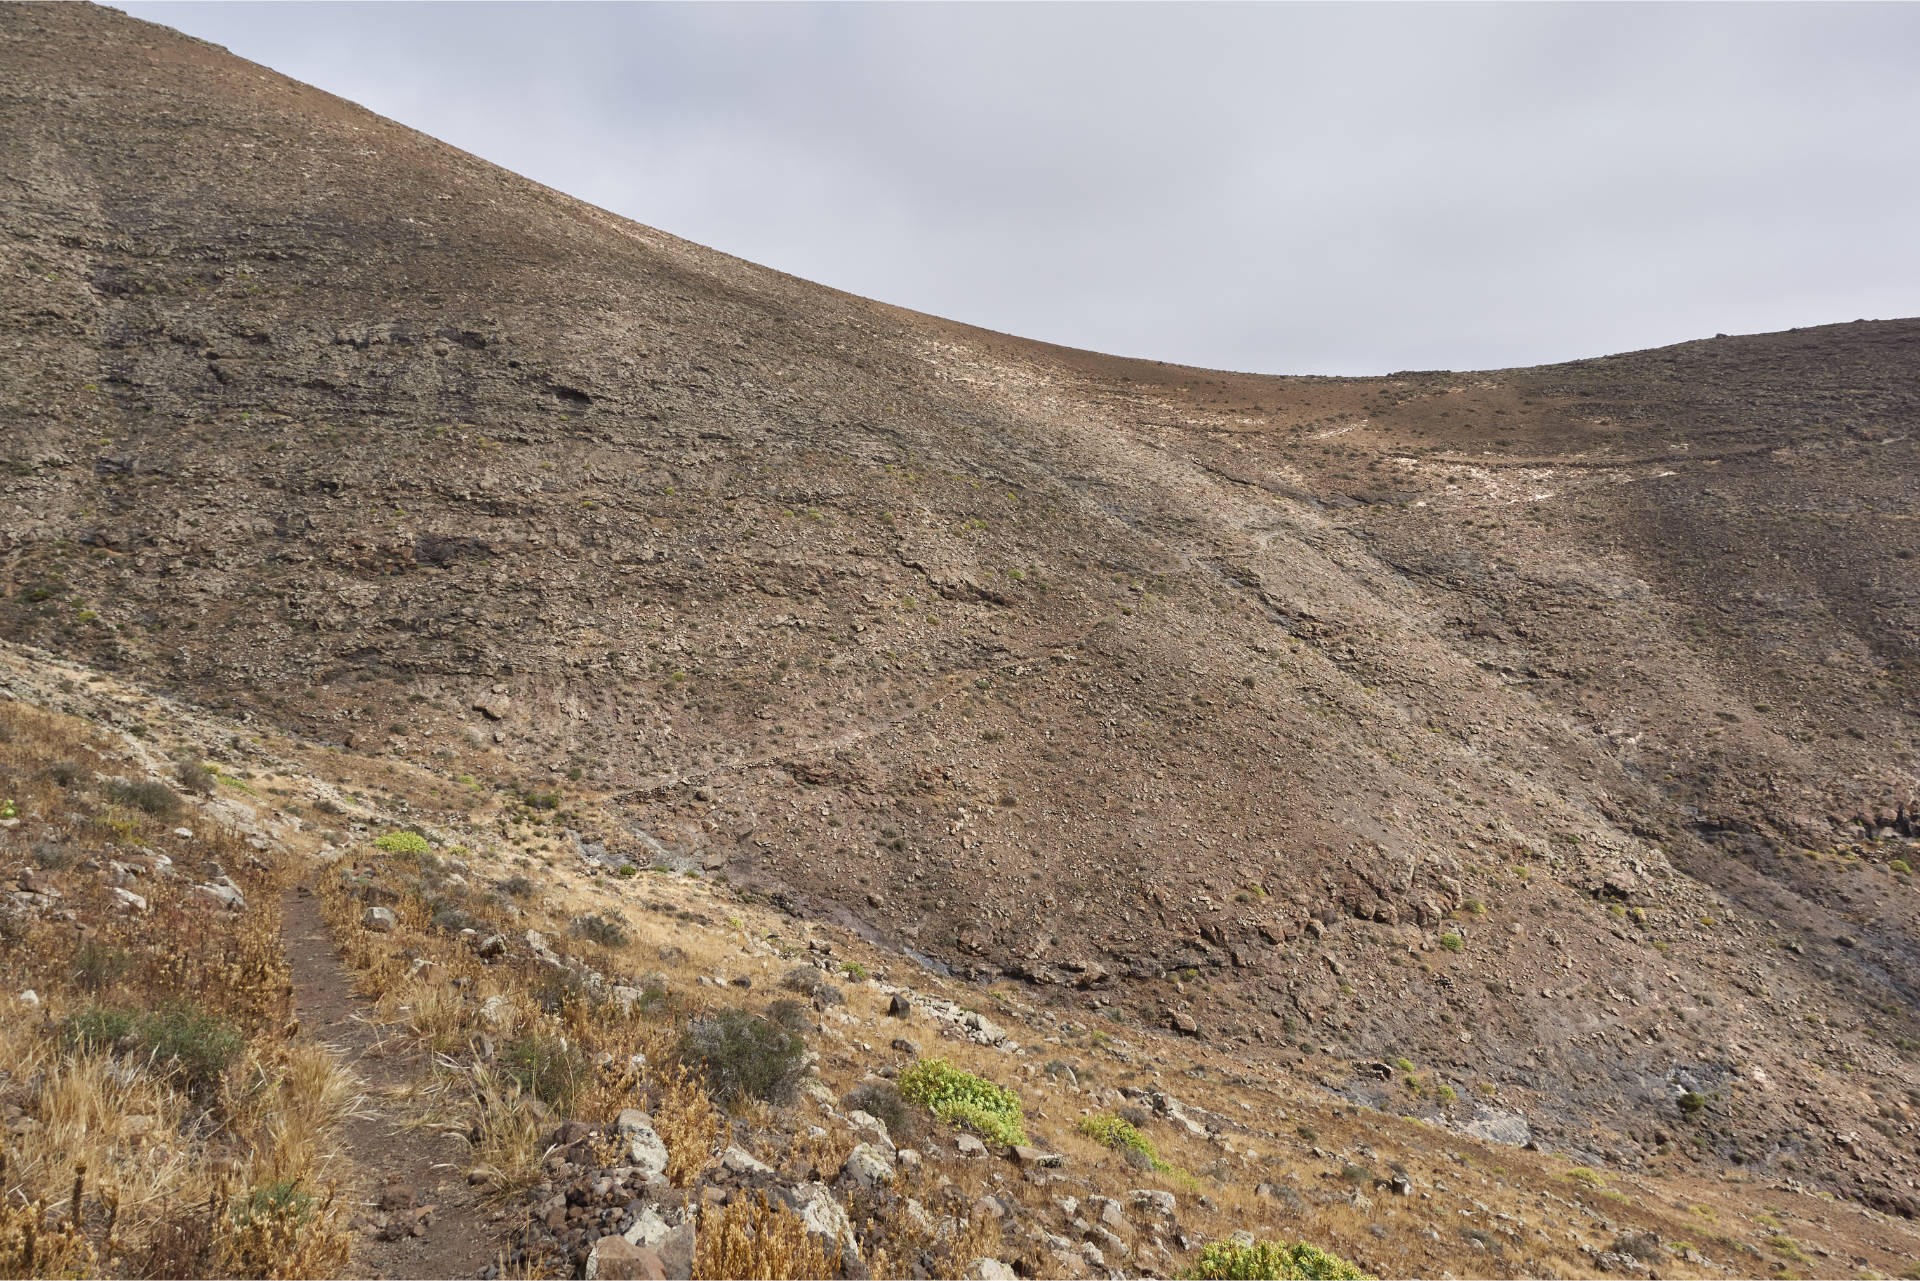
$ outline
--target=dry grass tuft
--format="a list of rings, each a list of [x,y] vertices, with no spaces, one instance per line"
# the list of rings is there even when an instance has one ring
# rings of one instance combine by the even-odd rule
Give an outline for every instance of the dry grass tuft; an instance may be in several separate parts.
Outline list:
[[[651,1117],[669,1155],[667,1178],[677,1186],[682,1186],[708,1163],[725,1123],[719,1110],[694,1076],[686,1069],[675,1064],[656,1088],[656,1098]]]
[[[763,1194],[751,1200],[739,1199],[718,1211],[708,1209],[700,1215],[692,1272],[695,1279],[754,1281],[783,1281],[790,1278],[822,1278],[840,1275],[840,1268],[830,1265],[820,1242],[793,1212],[773,1206]]]

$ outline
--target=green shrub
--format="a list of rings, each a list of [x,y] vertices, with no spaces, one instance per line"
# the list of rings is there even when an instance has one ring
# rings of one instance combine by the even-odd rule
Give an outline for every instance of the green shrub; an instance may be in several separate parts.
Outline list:
[[[1454,953],[1462,952],[1464,945],[1463,937],[1456,933],[1450,932],[1441,935],[1438,940],[1440,946],[1447,951]]]
[[[822,971],[810,965],[792,967],[780,980],[782,987],[808,995],[823,1005],[844,1004],[846,999],[840,989],[827,981]]]
[[[244,1228],[256,1223],[283,1225],[294,1228],[302,1227],[310,1218],[313,1206],[313,1196],[301,1188],[297,1180],[280,1180],[251,1189],[234,1200],[231,1211],[235,1226]]]
[[[1160,1157],[1154,1144],[1131,1123],[1111,1112],[1081,1117],[1077,1127],[1080,1132],[1106,1147],[1117,1150],[1128,1156],[1129,1164],[1144,1162],[1144,1167],[1160,1173],[1170,1172],[1171,1166]]]
[[[805,1003],[789,998],[781,998],[774,1001],[767,1007],[766,1018],[792,1032],[803,1033],[812,1028],[813,1018],[809,1008]]]
[[[906,1143],[922,1132],[921,1114],[907,1102],[896,1087],[884,1081],[868,1081],[856,1087],[842,1098],[842,1106],[848,1110],[861,1110],[876,1118],[886,1126],[890,1138],[897,1143]]]
[[[741,1010],[723,1010],[709,1017],[693,1021],[682,1039],[682,1058],[704,1076],[709,1093],[723,1105],[744,1098],[756,1098],[776,1103],[790,1102],[805,1068],[805,1039],[767,1019]]]
[[[244,1049],[244,1038],[233,1024],[184,1004],[174,1004],[140,1018],[138,1032],[141,1047],[149,1052],[156,1063],[170,1066],[182,1074],[192,1087],[214,1084]]]
[[[1676,1104],[1683,1115],[1691,1116],[1704,1110],[1707,1102],[1704,1096],[1696,1092],[1688,1091],[1679,1096]]]
[[[132,782],[122,779],[109,781],[104,790],[109,800],[128,807],[140,810],[156,818],[171,819],[180,812],[180,798],[164,784],[156,781]]]
[[[390,853],[425,856],[431,853],[431,847],[425,837],[415,831],[399,830],[385,833],[375,839],[373,843],[375,847]]]
[[[562,1111],[567,1110],[577,1092],[587,1080],[588,1066],[579,1049],[566,1041],[535,1034],[517,1038],[502,1049],[499,1059],[500,1070],[525,1092]]]
[[[617,949],[627,946],[631,940],[625,927],[625,922],[616,915],[608,912],[598,914],[578,916],[569,922],[569,933],[572,937],[585,939],[609,948]]]
[[[52,871],[66,870],[72,863],[72,855],[66,844],[50,841],[38,841],[31,847],[30,856],[38,867]]]
[[[1231,1240],[1212,1243],[1203,1248],[1196,1267],[1185,1275],[1207,1281],[1358,1281],[1365,1275],[1352,1264],[1303,1241],[1290,1245],[1284,1242],[1260,1241],[1249,1244]]]
[[[1893,872],[1900,875],[1909,875],[1913,872],[1911,865],[1904,859],[1896,858],[1889,861],[1888,868]]]
[[[215,791],[218,777],[203,763],[190,757],[181,759],[176,765],[175,772],[176,781],[184,790],[202,795],[209,795]]]
[[[62,1040],[71,1048],[90,1054],[128,1048],[148,1055],[157,1067],[179,1073],[191,1089],[214,1085],[245,1048],[244,1037],[232,1023],[182,1003],[143,1013],[92,1005],[71,1016],[62,1027]]]
[[[1009,1145],[1024,1145],[1027,1141],[1019,1097],[1013,1092],[953,1066],[943,1059],[919,1060],[900,1074],[897,1085],[904,1098],[925,1107],[943,1122],[965,1126],[984,1137]]]
[[[133,954],[123,949],[95,941],[89,941],[81,946],[75,958],[75,978],[80,985],[90,990],[97,991],[114,983],[127,974],[133,965]]]
[[[69,1017],[62,1026],[62,1039],[71,1048],[87,1052],[97,1052],[113,1049],[117,1043],[131,1036],[134,1030],[135,1018],[131,1012],[96,1006],[90,1006]]]

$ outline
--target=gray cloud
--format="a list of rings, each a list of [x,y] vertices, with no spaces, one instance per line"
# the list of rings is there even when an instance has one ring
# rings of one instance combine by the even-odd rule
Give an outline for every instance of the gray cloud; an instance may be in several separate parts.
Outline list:
[[[1267,372],[1368,373],[1400,368],[1482,368],[1574,358],[1700,336],[1920,312],[1920,7],[1905,5],[1134,5],[395,5],[128,3],[128,12],[199,35],[536,179],[653,226],[837,288],[1027,336],[1125,354]]]

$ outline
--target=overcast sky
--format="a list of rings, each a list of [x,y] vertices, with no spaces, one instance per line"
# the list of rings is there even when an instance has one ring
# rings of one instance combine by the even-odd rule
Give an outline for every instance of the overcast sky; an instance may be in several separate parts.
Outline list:
[[[1404,368],[1487,368],[1570,359],[1710,335],[1920,313],[1920,5],[1580,6],[281,4],[128,3],[128,12],[192,33],[617,213],[711,246],[852,292],[1021,335],[1130,355],[1273,373],[1375,373]]]

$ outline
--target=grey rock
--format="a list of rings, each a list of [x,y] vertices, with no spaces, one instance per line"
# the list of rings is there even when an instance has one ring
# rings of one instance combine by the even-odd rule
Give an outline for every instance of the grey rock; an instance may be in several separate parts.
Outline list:
[[[848,1112],[847,1119],[849,1126],[864,1137],[866,1141],[884,1149],[890,1153],[894,1152],[894,1145],[884,1122],[862,1110],[855,1109]]]
[[[1172,1218],[1176,1213],[1177,1203],[1174,1194],[1160,1190],[1136,1189],[1129,1192],[1129,1199],[1133,1207],[1138,1210],[1146,1210],[1164,1217]]]
[[[792,1202],[800,1208],[803,1226],[827,1243],[830,1257],[837,1250],[843,1261],[861,1259],[851,1223],[844,1211],[825,1184],[815,1182],[796,1186],[792,1191]]]
[[[727,1147],[722,1156],[722,1165],[728,1170],[740,1175],[751,1176],[768,1176],[773,1174],[773,1170],[744,1149],[736,1145]]]
[[[1524,1117],[1516,1113],[1483,1108],[1461,1127],[1465,1133],[1485,1141],[1521,1146],[1531,1141],[1530,1127]]]
[[[849,1155],[843,1168],[845,1173],[864,1189],[869,1189],[892,1181],[894,1176],[894,1160],[891,1152],[870,1143],[863,1143],[856,1146]]]
[[[363,927],[378,933],[389,933],[397,927],[397,918],[389,908],[382,906],[368,907],[361,918]]]
[[[224,877],[216,881],[200,884],[193,887],[194,892],[207,896],[230,910],[243,911],[246,907],[246,901],[243,893]]]
[[[623,1235],[630,1243],[656,1249],[671,1229],[654,1206],[645,1204],[639,1211],[633,1224],[628,1227]]]
[[[650,1183],[664,1180],[669,1158],[665,1146],[652,1125],[649,1117],[629,1108],[621,1113],[621,1129],[629,1140],[629,1162],[635,1167],[643,1181]]]
[[[962,1020],[963,1025],[975,1033],[972,1039],[989,1044],[997,1043],[1005,1040],[1008,1034],[1004,1029],[977,1012],[969,1011]]]

